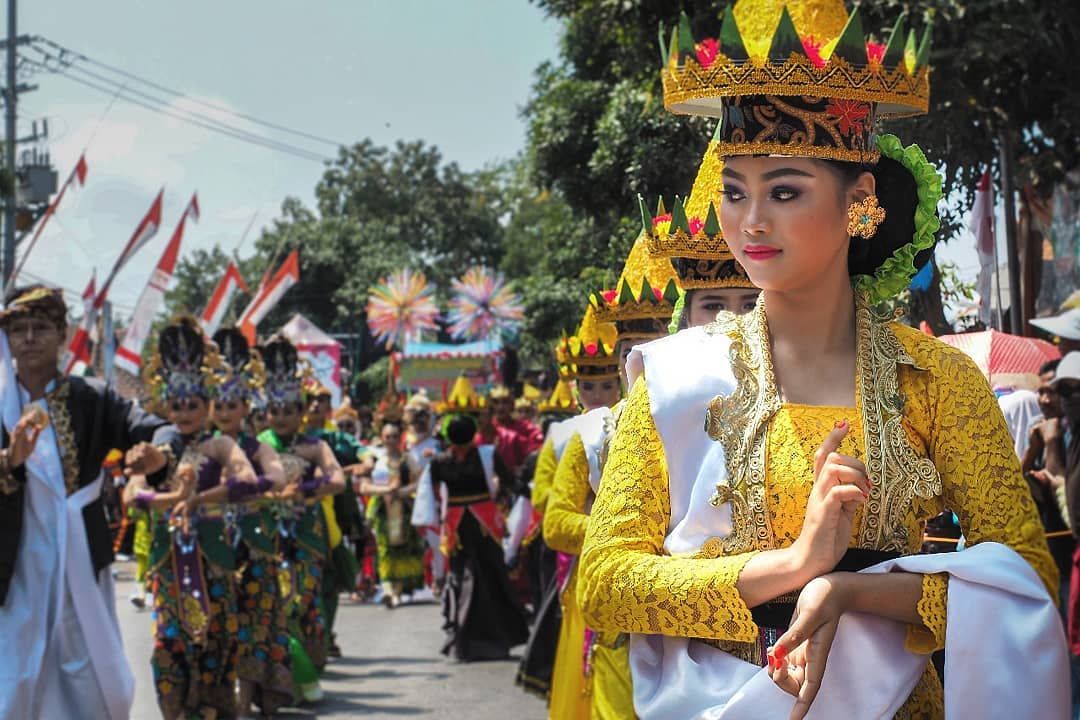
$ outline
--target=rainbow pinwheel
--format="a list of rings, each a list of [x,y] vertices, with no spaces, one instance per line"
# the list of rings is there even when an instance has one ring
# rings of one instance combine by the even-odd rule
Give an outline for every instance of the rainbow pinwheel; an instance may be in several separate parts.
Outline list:
[[[523,320],[524,308],[519,295],[512,291],[501,274],[490,272],[483,268],[475,267],[468,270],[461,279],[452,281],[453,295],[446,318],[450,325],[448,330],[456,340],[482,340],[502,338],[515,332]]]
[[[408,339],[417,337],[422,330],[438,331],[439,311],[433,299],[434,290],[423,273],[405,269],[386,277],[383,283],[372,287],[367,306],[367,321],[370,329],[377,341],[385,343],[388,349],[395,345],[402,347]]]

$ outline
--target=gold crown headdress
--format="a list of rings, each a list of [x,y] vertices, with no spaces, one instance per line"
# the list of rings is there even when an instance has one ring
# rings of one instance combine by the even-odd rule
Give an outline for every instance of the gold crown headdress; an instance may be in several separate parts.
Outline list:
[[[918,44],[913,30],[904,34],[905,13],[899,18],[885,44],[874,43],[865,36],[858,6],[848,16],[842,0],[796,0],[779,6],[775,0],[740,0],[725,12],[718,37],[696,41],[685,12],[667,44],[662,41],[664,105],[673,113],[721,117],[719,153],[723,156],[754,154],[790,155],[860,162],[875,162],[880,155],[872,139],[876,119],[925,114],[929,103],[929,60],[931,28],[928,24]]]
[[[614,323],[597,321],[595,310],[591,302],[586,308],[581,322],[575,334],[568,336],[564,335],[556,348],[556,359],[560,366],[560,377],[567,380],[579,377],[588,377],[592,379],[604,379],[618,377],[618,360],[615,356],[615,345],[618,339],[618,333]]]
[[[567,380],[560,378],[549,397],[539,403],[538,410],[539,414],[550,414],[575,415],[580,412],[580,407]]]
[[[453,413],[475,413],[488,407],[487,400],[479,395],[467,377],[462,373],[456,380],[445,400],[437,406],[440,414]]]
[[[742,267],[734,258],[721,232],[717,208],[722,200],[722,178],[723,160],[716,151],[719,134],[719,128],[705,151],[689,197],[685,203],[676,196],[671,213],[667,212],[661,199],[655,216],[650,216],[643,199],[638,197],[649,249],[653,255],[670,258],[683,290],[702,289],[756,289]]]
[[[619,340],[640,340],[663,336],[666,332],[666,326],[682,293],[672,264],[668,259],[652,256],[648,250],[646,233],[639,234],[628,256],[619,280],[614,289],[593,293],[590,298],[598,322],[615,322]]]

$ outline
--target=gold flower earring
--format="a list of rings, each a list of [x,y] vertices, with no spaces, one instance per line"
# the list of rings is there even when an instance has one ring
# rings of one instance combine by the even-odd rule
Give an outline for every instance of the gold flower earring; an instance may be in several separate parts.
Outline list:
[[[885,220],[886,212],[879,204],[876,195],[869,195],[865,199],[850,204],[847,211],[849,220],[847,230],[851,237],[857,236],[867,240],[875,235],[879,225]]]

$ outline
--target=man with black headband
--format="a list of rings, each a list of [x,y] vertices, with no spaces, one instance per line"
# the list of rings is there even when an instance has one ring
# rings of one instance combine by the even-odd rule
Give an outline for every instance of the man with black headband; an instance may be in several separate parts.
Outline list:
[[[112,579],[108,568],[114,556],[100,495],[103,459],[111,448],[125,449],[128,473],[147,475],[151,485],[163,479],[183,447],[177,429],[125,400],[98,380],[62,376],[57,369],[58,353],[65,338],[67,310],[59,290],[37,285],[13,290],[0,317],[0,446],[0,637],[5,638],[5,652],[0,660],[0,718],[72,717],[127,718],[133,696],[133,680],[125,658],[114,609]]]

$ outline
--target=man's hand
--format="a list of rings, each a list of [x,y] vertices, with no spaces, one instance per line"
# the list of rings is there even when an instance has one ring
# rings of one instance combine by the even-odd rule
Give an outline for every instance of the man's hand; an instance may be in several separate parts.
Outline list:
[[[41,433],[47,425],[47,421],[42,423],[40,417],[41,413],[30,411],[23,415],[12,430],[8,452],[9,465],[12,469],[22,466],[33,452],[39,437]]]
[[[158,448],[150,443],[142,442],[129,449],[125,456],[125,468],[124,473],[129,476],[134,474],[149,475],[157,472],[165,467],[167,460],[165,454]]]

